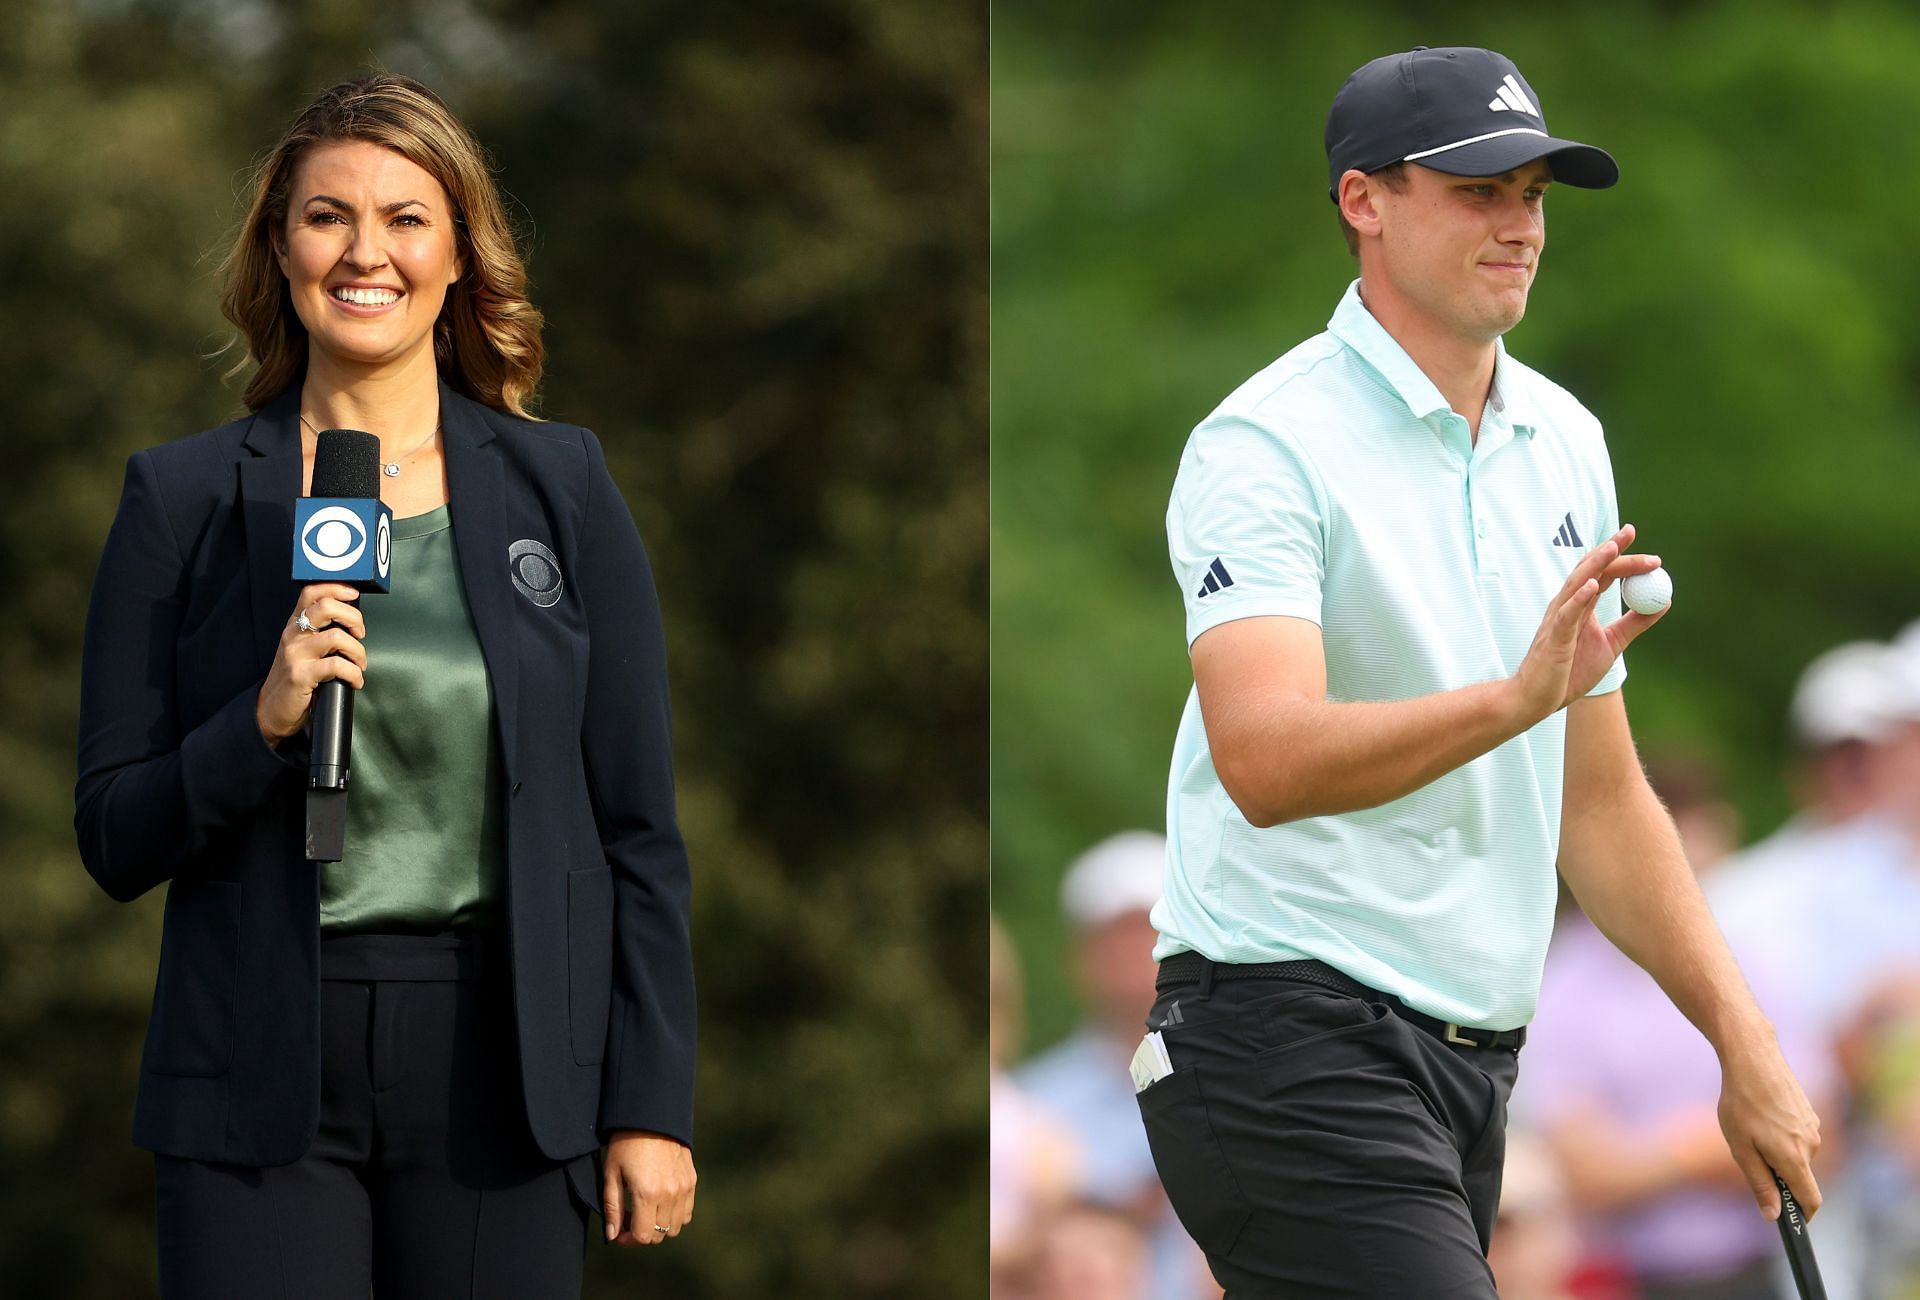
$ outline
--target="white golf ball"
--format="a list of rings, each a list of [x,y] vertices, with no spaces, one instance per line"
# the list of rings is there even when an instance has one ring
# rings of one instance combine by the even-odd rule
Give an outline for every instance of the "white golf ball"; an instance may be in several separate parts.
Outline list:
[[[1673,590],[1672,579],[1664,568],[1658,568],[1648,573],[1629,576],[1622,581],[1622,595],[1625,603],[1632,611],[1645,615],[1655,614],[1671,605]]]

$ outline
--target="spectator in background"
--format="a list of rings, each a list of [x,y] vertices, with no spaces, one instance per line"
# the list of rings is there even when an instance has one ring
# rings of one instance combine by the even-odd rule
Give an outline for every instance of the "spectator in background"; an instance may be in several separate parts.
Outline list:
[[[1898,724],[1900,688],[1887,645],[1856,640],[1818,655],[1802,672],[1791,702],[1789,714],[1799,753],[1793,783],[1798,811],[1771,835],[1741,852],[1727,871],[1716,874],[1708,899],[1724,928],[1749,926],[1769,937],[1790,926],[1794,900],[1806,882],[1807,847],[1815,838],[1843,828],[1861,840],[1822,840],[1822,855],[1830,863],[1839,849],[1849,861],[1873,850],[1870,842],[1885,834],[1874,812],[1886,801],[1888,778],[1885,743]]]
[[[1006,1077],[1002,1066],[1017,1050],[1022,1024],[1022,984],[1015,951],[996,918],[990,917],[990,1290],[995,1300],[1030,1300],[1032,1281],[1049,1228],[1066,1201],[1076,1176],[1077,1157],[1071,1135],[1059,1120],[1025,1097]]]
[[[1888,645],[1857,640],[1838,646],[1815,658],[1803,672],[1790,706],[1790,717],[1803,754],[1796,795],[1803,810],[1764,843],[1789,841],[1821,828],[1846,823],[1870,811],[1885,798],[1882,746],[1899,721],[1901,690]]]
[[[1795,689],[1790,715],[1800,754],[1795,790],[1801,809],[1775,833],[1736,856],[1705,888],[1709,902],[1752,980],[1769,984],[1837,1061],[1836,1104],[1826,1109],[1825,1155],[1830,1169],[1851,1150],[1851,1165],[1835,1174],[1836,1195],[1819,1219],[1820,1256],[1831,1296],[1881,1295],[1870,1277],[1885,1257],[1886,1221],[1903,1179],[1859,1107],[1859,1093],[1873,1088],[1872,1037],[1860,1028],[1874,1019],[1871,989],[1879,972],[1898,967],[1900,951],[1915,952],[1914,923],[1920,892],[1908,867],[1915,842],[1899,826],[1903,788],[1920,788],[1904,738],[1920,697],[1892,646],[1859,640],[1833,648],[1811,661]]]
[[[1894,1300],[1920,1298],[1920,980],[1910,975],[1887,980],[1874,990],[1870,1011],[1852,1028],[1845,1056],[1859,1091],[1854,1123],[1860,1130],[1861,1155],[1843,1186],[1858,1206],[1868,1295]]]
[[[1920,960],[1920,871],[1913,867],[1920,854],[1920,637],[1899,647],[1858,641],[1829,651],[1810,664],[1794,697],[1794,724],[1806,754],[1808,804],[1778,832],[1739,855],[1706,893],[1730,941],[1742,940],[1756,965],[1766,968],[1802,1002],[1806,1015],[1826,1025],[1830,1043],[1865,1006],[1876,982]]]
[[[1508,1131],[1502,1189],[1488,1256],[1501,1300],[1573,1300],[1572,1283],[1581,1253],[1580,1233],[1563,1176],[1554,1154],[1537,1135],[1519,1126]]]
[[[1884,653],[1895,718],[1878,744],[1879,799],[1862,821],[1877,834],[1851,837],[1829,852],[1809,852],[1800,892],[1782,901],[1797,910],[1797,931],[1819,960],[1813,994],[1835,1033],[1841,1069],[1856,1097],[1847,1124],[1856,1155],[1844,1184],[1857,1231],[1868,1295],[1904,1299],[1920,1295],[1920,628],[1909,627]]]
[[[1085,1157],[1077,1193],[1086,1200],[1118,1208],[1136,1218],[1147,1232],[1153,1300],[1186,1300],[1219,1295],[1200,1252],[1178,1223],[1160,1185],[1133,1094],[1129,1062],[1143,1035],[1145,1017],[1154,1000],[1156,933],[1147,915],[1160,896],[1166,849],[1165,837],[1143,830],[1112,835],[1072,862],[1062,884],[1061,904],[1072,931],[1071,959],[1084,1010],[1084,1020],[1068,1038],[1025,1064],[1015,1075],[1020,1088],[1071,1124]]]
[[[1603,937],[1577,910],[1568,910],[1554,936],[1514,1104],[1555,1150],[1594,1242],[1628,1269],[1648,1300],[1773,1300],[1778,1244],[1775,1226],[1752,1213],[1752,1195],[1729,1153],[1716,1113],[1721,1075],[1712,1049],[1645,973]],[[1649,763],[1649,781],[1674,817],[1690,862],[1706,886],[1737,840],[1737,818],[1720,793],[1717,773],[1701,761]],[[1833,1093],[1833,1070],[1825,1045],[1730,932],[1729,937],[1759,1004],[1772,1020],[1784,1054],[1821,1114]]]
[[[1846,1011],[1868,1010],[1883,985],[1899,1000],[1899,987],[1920,972],[1920,636],[1912,627],[1884,653],[1892,705],[1890,722],[1876,747],[1877,780],[1874,807],[1859,820],[1870,825],[1875,835],[1861,846],[1859,865],[1842,878],[1802,873],[1818,883],[1810,890],[1824,917],[1818,935],[1827,948],[1826,962],[1842,985],[1837,998],[1846,999]]]
[[[1147,1290],[1147,1241],[1141,1225],[1135,1217],[1113,1206],[1082,1200],[1068,1205],[1054,1220],[1041,1249],[1032,1300],[1159,1300]]]

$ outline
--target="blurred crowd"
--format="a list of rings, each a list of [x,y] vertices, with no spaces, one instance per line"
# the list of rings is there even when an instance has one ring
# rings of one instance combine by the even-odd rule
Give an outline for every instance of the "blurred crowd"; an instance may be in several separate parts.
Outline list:
[[[1826,1201],[1811,1230],[1831,1300],[1920,1300],[1920,622],[1888,643],[1854,642],[1830,650],[1806,666],[1792,699],[1794,813],[1782,827],[1743,848],[1743,827],[1712,763],[1695,754],[1651,754],[1648,776],[1673,815],[1707,899],[1824,1126],[1816,1172]],[[1592,927],[1569,898],[1561,910],[1511,1107],[1507,1171],[1490,1260],[1504,1300],[1791,1300],[1796,1294],[1776,1227],[1762,1217],[1719,1132],[1719,1068],[1712,1049],[1646,976]],[[1084,1018],[1067,1039],[1021,1059],[1019,960],[996,923],[993,933],[991,1257],[995,1300],[1217,1300],[1221,1293],[1158,1189],[1127,1070],[1153,996],[1151,907],[1159,895],[1164,839],[1133,830],[1098,843],[1068,867],[1060,893]]]
[[[1165,853],[1163,836],[1134,830],[1106,839],[1074,861],[1064,878],[1060,897],[1071,936],[1069,957],[1084,1015],[1068,1038],[1010,1068],[1019,1048],[1022,994],[1017,958],[996,921],[991,928],[991,1264],[994,1300],[1217,1300],[1220,1294],[1199,1251],[1181,1228],[1159,1184],[1134,1097],[1128,1062],[1139,1045],[1157,971],[1149,911],[1159,897]]]
[[[1920,1299],[1920,758],[1920,622],[1888,643],[1854,642],[1828,650],[1804,669],[1790,704],[1795,812],[1783,826],[1743,849],[1740,823],[1710,763],[1674,754],[1649,758],[1649,777],[1672,813],[1710,906],[1822,1121],[1823,1147],[1814,1169],[1826,1201],[1811,1230],[1832,1300]],[[1526,1289],[1503,1282],[1502,1294],[1660,1300],[1790,1300],[1795,1294],[1776,1227],[1755,1214],[1753,1196],[1727,1154],[1717,1123],[1718,1066],[1711,1049],[1647,978],[1569,905],[1562,910],[1512,1105],[1512,1122],[1547,1162],[1573,1232],[1563,1235],[1559,1276],[1530,1272]],[[1503,1247],[1531,1245],[1525,1211],[1517,1211],[1508,1242],[1495,1235],[1497,1277]]]

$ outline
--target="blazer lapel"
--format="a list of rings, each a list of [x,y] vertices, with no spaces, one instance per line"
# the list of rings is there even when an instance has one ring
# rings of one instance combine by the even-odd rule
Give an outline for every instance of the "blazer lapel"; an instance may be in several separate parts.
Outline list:
[[[463,587],[488,669],[500,728],[504,766],[511,783],[516,767],[518,661],[515,617],[507,565],[508,533],[505,476],[492,429],[475,404],[440,381],[440,409],[450,494],[450,511]],[[257,662],[270,665],[300,586],[291,578],[293,503],[302,488],[302,462],[297,409],[299,386],[295,385],[257,413],[242,444],[252,455],[239,465]]]
[[[297,383],[256,413],[242,444],[252,455],[240,463],[240,489],[247,549],[253,631],[256,637],[255,662],[270,666],[300,587],[291,577],[293,502],[301,493],[303,465],[298,420],[299,387]]]
[[[478,405],[451,389],[442,379],[440,409],[450,497],[449,509],[463,587],[489,673],[502,742],[503,765],[509,786],[515,781],[516,759],[518,669],[516,619],[507,561],[509,543],[505,472],[492,429]]]

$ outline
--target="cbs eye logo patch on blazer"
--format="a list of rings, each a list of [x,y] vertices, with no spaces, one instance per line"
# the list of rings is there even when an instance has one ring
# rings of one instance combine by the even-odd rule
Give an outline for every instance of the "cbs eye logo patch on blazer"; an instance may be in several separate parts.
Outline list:
[[[557,603],[564,593],[564,583],[557,556],[547,545],[535,539],[523,538],[509,545],[509,574],[514,587],[537,607],[548,608]]]

